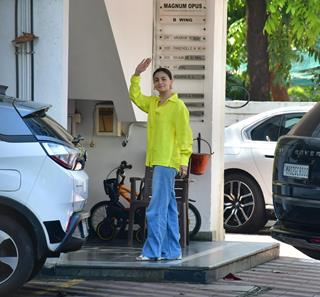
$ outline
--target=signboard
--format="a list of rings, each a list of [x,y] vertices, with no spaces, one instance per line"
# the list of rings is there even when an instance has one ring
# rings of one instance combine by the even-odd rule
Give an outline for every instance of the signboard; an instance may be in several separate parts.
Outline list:
[[[174,79],[181,79],[198,80],[204,80],[205,76],[203,73],[203,75],[201,74],[175,74],[174,77]]]
[[[206,20],[204,17],[198,17],[194,16],[190,17],[178,16],[161,16],[159,19],[160,23],[163,24],[183,24],[187,23],[192,24],[205,24]]]
[[[191,99],[198,98],[204,98],[204,94],[202,93],[178,93],[178,96],[181,98],[187,98]]]
[[[166,34],[162,34],[164,35],[159,35],[159,39],[161,40],[168,41],[189,41],[200,42],[204,42],[206,41],[206,37],[205,36],[193,35],[180,35]]]
[[[159,59],[162,60],[177,60],[194,61],[205,61],[205,55],[163,55],[159,54]]]
[[[203,52],[206,50],[205,46],[201,46],[183,45],[159,45],[159,51],[163,51],[168,52],[173,51],[177,51],[190,52],[188,51],[197,52]]]
[[[189,109],[191,118],[203,121],[204,111],[204,101],[205,97],[204,92],[206,66],[207,38],[206,34],[207,30],[207,0],[154,0],[156,7],[156,13],[154,27],[154,68],[164,67],[172,71],[175,81],[174,88],[178,93],[180,98],[185,101],[186,105]]]
[[[205,65],[172,65],[163,63],[162,66],[162,67],[166,68],[170,70],[203,70],[205,69]]]
[[[159,13],[159,16],[177,15],[182,16],[198,16],[198,15],[202,16],[206,16],[206,0],[185,1],[181,0],[173,0],[169,1],[163,0],[159,0],[157,4]]]

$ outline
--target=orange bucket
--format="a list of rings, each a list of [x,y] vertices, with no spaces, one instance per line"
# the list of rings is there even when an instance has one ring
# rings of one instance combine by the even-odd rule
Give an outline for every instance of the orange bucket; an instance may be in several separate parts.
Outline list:
[[[206,171],[207,165],[211,155],[210,154],[202,153],[193,153],[191,156],[191,167],[190,171],[192,174],[199,175],[203,175]]]
[[[198,144],[198,153],[192,153],[191,158],[191,166],[190,171],[192,174],[199,175],[203,175],[206,171],[207,165],[210,158],[213,153],[210,145],[206,140],[202,139],[201,138],[201,134],[199,133],[198,137],[195,139],[193,140],[197,140]],[[203,141],[209,146],[210,153],[200,153],[201,149],[200,143]]]

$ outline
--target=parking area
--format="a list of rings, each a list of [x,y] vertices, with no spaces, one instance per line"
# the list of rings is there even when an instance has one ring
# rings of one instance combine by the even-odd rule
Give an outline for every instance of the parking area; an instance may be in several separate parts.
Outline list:
[[[48,297],[104,297],[109,296],[120,297],[149,296],[147,297],[174,296],[197,297],[240,297],[251,296],[274,297],[320,297],[319,283],[320,279],[320,262],[309,259],[302,259],[286,257],[279,258],[240,273],[230,275],[226,278],[207,284],[168,283],[114,281],[106,280],[94,280],[88,281],[80,279],[66,279],[38,278],[27,284],[18,292],[11,297],[33,297],[37,296]]]

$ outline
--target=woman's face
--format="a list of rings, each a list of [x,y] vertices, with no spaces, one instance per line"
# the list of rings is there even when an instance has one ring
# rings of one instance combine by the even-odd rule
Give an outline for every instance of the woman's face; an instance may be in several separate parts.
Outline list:
[[[161,93],[166,92],[172,89],[172,84],[173,82],[166,73],[160,71],[156,73],[153,78],[154,87],[157,91]]]

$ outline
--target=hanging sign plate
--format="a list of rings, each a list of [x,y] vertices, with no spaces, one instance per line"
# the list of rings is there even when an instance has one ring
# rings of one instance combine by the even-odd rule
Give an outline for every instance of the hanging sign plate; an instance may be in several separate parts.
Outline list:
[[[179,15],[181,16],[160,16],[159,21],[160,24],[205,24],[206,22],[206,18],[201,16],[183,16]]]
[[[201,42],[205,42],[206,40],[206,36],[196,35],[178,35],[164,34],[159,36],[159,40],[164,41],[184,41]]]
[[[164,0],[160,0],[159,2],[158,0],[158,8],[160,16],[165,15],[177,15],[181,16],[190,15],[206,15],[207,11],[207,9],[206,0],[182,1],[184,0],[173,0],[169,1]]]
[[[203,98],[204,98],[204,94],[202,93],[180,93],[178,94],[179,98],[191,99],[200,98],[198,99]]]
[[[160,55],[159,58],[161,60],[177,60],[194,61],[205,61],[205,55]]]
[[[197,80],[203,80],[205,79],[205,75],[199,74],[176,74],[175,76],[174,74],[174,79],[180,79]]]
[[[205,70],[205,65],[170,65],[162,64],[161,66],[168,69],[173,70]]]
[[[165,52],[174,51],[179,51],[188,52],[190,51],[203,52],[207,49],[206,48],[205,46],[198,46],[176,45],[159,45],[159,50],[162,51],[167,51]]]

